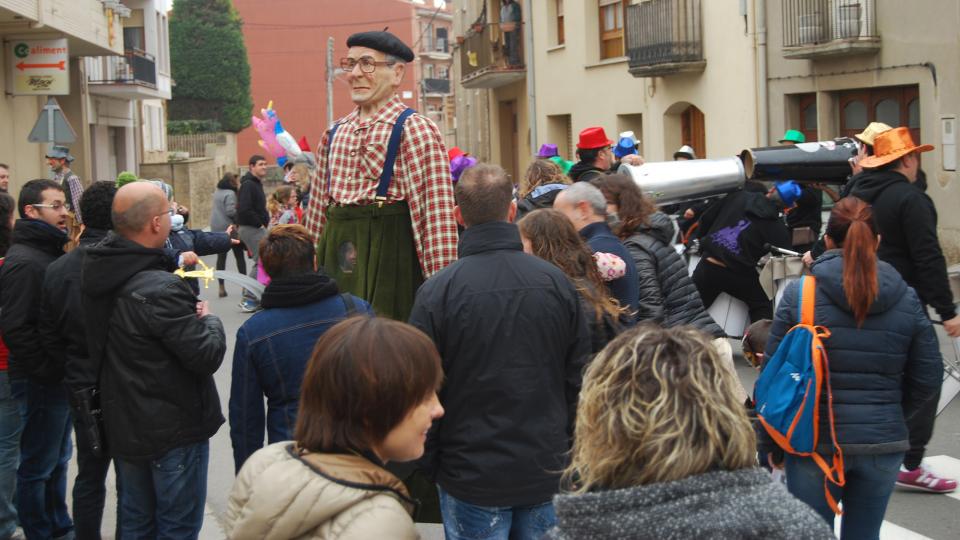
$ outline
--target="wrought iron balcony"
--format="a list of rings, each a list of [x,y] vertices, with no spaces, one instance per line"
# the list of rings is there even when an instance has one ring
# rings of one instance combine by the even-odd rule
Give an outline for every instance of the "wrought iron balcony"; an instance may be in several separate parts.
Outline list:
[[[448,79],[430,78],[424,78],[422,81],[422,85],[423,93],[428,95],[433,94],[444,94],[442,95],[450,94],[450,82]]]
[[[490,24],[479,22],[472,26],[460,48],[461,62],[461,84],[466,88],[497,88],[523,79],[527,75],[524,63],[523,36],[523,23]]]
[[[876,25],[876,6],[874,0],[783,0],[782,7],[783,41],[783,54],[785,58],[802,59],[810,59],[827,56],[876,53],[881,47]]]
[[[648,77],[661,76],[684,72],[702,72],[707,62],[703,59],[701,9],[701,0],[650,0],[627,7],[626,30],[626,44],[629,61],[629,72],[636,77]]]
[[[153,89],[157,89],[157,72],[155,60],[153,56],[137,49],[126,49],[124,56],[107,56],[94,58],[92,64],[88,66],[89,84],[134,84],[144,86]]]

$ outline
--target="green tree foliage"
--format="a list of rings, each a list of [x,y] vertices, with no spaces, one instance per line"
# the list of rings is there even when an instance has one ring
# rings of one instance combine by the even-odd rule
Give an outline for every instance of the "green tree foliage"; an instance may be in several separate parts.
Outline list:
[[[249,125],[253,106],[250,89],[250,68],[241,30],[242,22],[230,0],[175,0],[170,21],[170,43],[172,76],[176,84],[173,89],[173,98],[169,105],[170,120],[215,120],[228,132],[238,132]]]

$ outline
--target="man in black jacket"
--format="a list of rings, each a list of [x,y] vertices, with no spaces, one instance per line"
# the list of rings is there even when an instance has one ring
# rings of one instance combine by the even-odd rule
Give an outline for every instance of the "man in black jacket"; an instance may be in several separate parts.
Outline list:
[[[704,304],[708,309],[723,291],[747,304],[751,322],[773,318],[773,305],[760,285],[756,264],[766,252],[764,244],[785,248],[791,245],[789,230],[780,218],[780,211],[786,206],[790,206],[799,194],[797,190],[787,188],[784,182],[764,193],[756,191],[757,186],[748,186],[743,190],[730,194],[711,206],[703,215],[700,222],[702,257],[692,276]]]
[[[933,307],[943,322],[944,328],[951,337],[960,337],[960,318],[957,314],[947,276],[945,259],[938,240],[936,208],[929,196],[916,186],[920,163],[920,153],[932,150],[932,145],[915,145],[906,127],[898,127],[877,135],[874,141],[874,155],[861,160],[860,165],[866,170],[853,180],[849,193],[871,204],[880,233],[879,258],[892,265],[916,292],[924,304]],[[958,487],[956,480],[939,477],[921,466],[926,442],[932,434],[939,392],[929,396],[920,412],[908,420],[911,448],[907,453],[898,481],[899,485],[915,489],[941,493],[953,491]]]
[[[0,327],[9,350],[9,373],[12,395],[20,404],[22,429],[20,466],[17,471],[17,511],[27,538],[50,538],[70,533],[73,525],[66,508],[66,471],[72,450],[70,438],[70,419],[66,391],[62,382],[63,372],[46,351],[39,328],[41,290],[45,269],[63,253],[63,247],[67,240],[66,230],[67,210],[64,193],[58,183],[50,180],[40,179],[27,182],[20,191],[18,209],[21,219],[16,222],[11,245],[0,273]],[[15,433],[5,433],[1,435],[17,437]]]
[[[266,207],[266,199],[262,183],[267,171],[267,161],[262,155],[252,155],[249,160],[249,171],[242,177],[236,205],[238,230],[240,239],[252,253],[253,263],[249,275],[253,278],[257,278],[257,263],[259,259],[259,243],[265,235],[270,221],[270,217]],[[240,306],[244,312],[253,312],[259,310],[259,305],[256,300],[248,291],[244,290]]]
[[[447,538],[471,537],[495,523],[502,537],[540,538],[556,521],[551,501],[559,489],[559,473],[565,467],[565,454],[569,451],[581,378],[590,345],[587,321],[576,290],[560,269],[523,251],[517,227],[511,223],[516,211],[511,184],[502,168],[490,165],[478,165],[467,170],[456,185],[455,218],[465,229],[459,245],[459,260],[433,276],[419,290],[409,321],[434,339],[442,358],[446,382],[439,395],[447,414],[431,431],[421,464],[439,485],[441,509]]]
[[[117,189],[114,182],[96,182],[82,193],[79,204],[84,220],[78,247],[49,265],[44,277],[41,301],[40,330],[43,343],[49,356],[64,373],[64,380],[70,401],[77,446],[77,474],[73,490],[73,516],[76,535],[78,539],[99,538],[106,491],[105,481],[111,458],[93,450],[89,429],[99,428],[83,410],[84,401],[88,407],[95,404],[93,390],[99,383],[99,362],[93,362],[88,353],[85,330],[86,326],[80,288],[82,259],[85,249],[100,242],[112,227],[111,206]]]
[[[99,245],[87,249],[82,262],[81,290],[87,320],[99,322],[86,328],[89,356],[102,362],[100,385],[106,446],[115,463],[120,486],[121,537],[195,538],[203,524],[210,438],[224,421],[213,376],[222,361],[227,345],[221,320],[209,313],[206,303],[197,301],[187,283],[169,272],[174,268],[170,256],[162,249],[171,228],[171,216],[164,192],[150,183],[135,182],[119,188],[112,206],[113,229]]]

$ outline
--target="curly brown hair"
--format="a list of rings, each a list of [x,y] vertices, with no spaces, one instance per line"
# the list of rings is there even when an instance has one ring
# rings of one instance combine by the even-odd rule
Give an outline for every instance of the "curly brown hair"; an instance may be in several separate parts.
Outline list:
[[[529,165],[520,182],[518,188],[518,199],[522,199],[539,186],[550,184],[562,184],[569,185],[572,181],[565,175],[557,164],[550,160],[538,159]]]
[[[530,241],[534,255],[551,263],[560,268],[575,285],[578,291],[593,308],[598,322],[602,319],[605,314],[617,319],[622,311],[616,300],[611,297],[607,288],[601,277],[591,251],[567,217],[559,211],[551,209],[539,209],[528,214],[517,223],[522,237]]]
[[[617,213],[621,221],[614,232],[621,238],[628,238],[643,225],[648,224],[650,215],[656,212],[657,208],[649,198],[645,196],[633,179],[628,176],[620,174],[612,174],[594,178],[589,182],[602,191],[609,204],[618,205]]]

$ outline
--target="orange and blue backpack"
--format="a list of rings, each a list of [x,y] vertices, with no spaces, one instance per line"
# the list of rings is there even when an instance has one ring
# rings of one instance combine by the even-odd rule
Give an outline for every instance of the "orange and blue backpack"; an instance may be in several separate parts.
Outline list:
[[[842,450],[837,442],[833,412],[828,359],[822,340],[830,337],[829,329],[814,324],[816,279],[812,276],[804,276],[799,286],[799,304],[800,320],[784,337],[773,356],[769,358],[755,385],[754,396],[758,418],[766,431],[778,446],[786,452],[798,456],[812,458],[824,474],[824,487],[827,501],[835,513],[840,513],[838,504],[828,489],[828,482],[840,487],[845,484]],[[820,420],[822,413],[827,415],[832,454],[830,463],[816,451],[820,436]],[[825,401],[827,411],[821,410]]]

